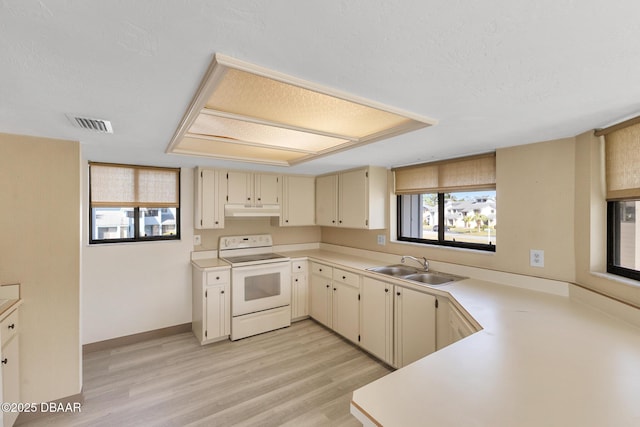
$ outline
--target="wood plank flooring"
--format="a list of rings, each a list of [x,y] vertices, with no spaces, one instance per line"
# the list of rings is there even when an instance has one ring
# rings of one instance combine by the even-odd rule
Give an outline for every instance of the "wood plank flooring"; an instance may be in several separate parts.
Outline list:
[[[233,342],[227,341],[201,346],[190,332],[87,354],[84,359],[84,400],[81,414],[54,414],[19,424],[23,426],[221,426],[359,426],[359,422],[348,413],[352,391],[389,373],[390,369],[342,338],[311,320],[303,320],[287,328]]]

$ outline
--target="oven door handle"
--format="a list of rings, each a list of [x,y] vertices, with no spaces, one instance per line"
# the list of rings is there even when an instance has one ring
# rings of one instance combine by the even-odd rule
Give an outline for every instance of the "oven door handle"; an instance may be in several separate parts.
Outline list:
[[[290,266],[291,263],[289,259],[288,261],[281,261],[270,263],[264,263],[252,265],[232,267],[232,271],[241,272],[248,272],[262,270],[262,271],[273,270],[279,270],[285,267]]]

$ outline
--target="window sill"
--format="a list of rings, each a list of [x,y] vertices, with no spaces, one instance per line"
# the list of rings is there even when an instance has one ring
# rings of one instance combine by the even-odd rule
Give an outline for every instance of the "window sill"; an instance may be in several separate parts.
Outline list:
[[[638,281],[628,278],[609,273],[591,271],[590,274],[593,276],[603,279],[626,285],[631,286],[635,288],[640,288],[640,281]]]
[[[412,242],[401,240],[390,239],[390,243],[410,246],[420,248],[427,248],[431,249],[452,251],[457,252],[481,254],[486,255],[495,255],[497,251],[490,251],[478,249],[468,248],[464,248],[449,246],[433,244]]]

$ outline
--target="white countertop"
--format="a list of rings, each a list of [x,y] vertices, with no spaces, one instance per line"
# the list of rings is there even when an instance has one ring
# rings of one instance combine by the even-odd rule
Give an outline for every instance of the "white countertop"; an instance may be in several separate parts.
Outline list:
[[[640,329],[566,297],[512,287],[474,279],[431,288],[436,293],[447,292],[482,326],[482,330],[353,392],[352,407],[379,425],[388,426],[531,426],[640,426]],[[321,250],[286,252],[290,258],[307,257],[359,270],[384,264],[379,261]]]

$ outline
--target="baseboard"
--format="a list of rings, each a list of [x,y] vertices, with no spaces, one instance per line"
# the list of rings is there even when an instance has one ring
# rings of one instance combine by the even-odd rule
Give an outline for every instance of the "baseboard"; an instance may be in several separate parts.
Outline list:
[[[153,339],[161,338],[182,333],[189,332],[192,330],[192,323],[184,323],[186,324],[177,325],[145,332],[130,335],[111,339],[87,344],[83,345],[83,354],[86,354],[98,351],[107,350],[123,346]]]
[[[43,417],[51,415],[54,410],[58,412],[69,412],[73,411],[78,412],[82,410],[81,408],[84,401],[84,397],[82,393],[48,402],[36,405],[31,412],[21,412],[17,418],[13,426],[17,426],[31,422]]]

